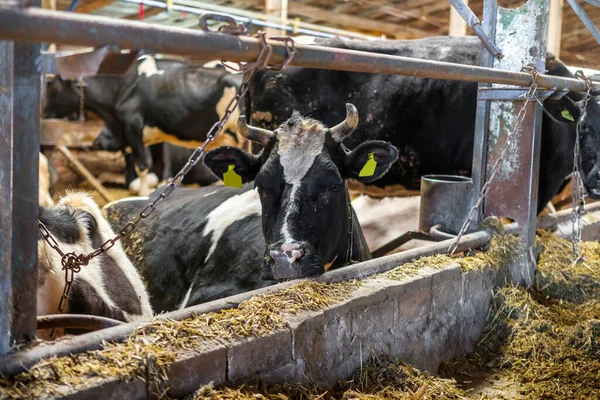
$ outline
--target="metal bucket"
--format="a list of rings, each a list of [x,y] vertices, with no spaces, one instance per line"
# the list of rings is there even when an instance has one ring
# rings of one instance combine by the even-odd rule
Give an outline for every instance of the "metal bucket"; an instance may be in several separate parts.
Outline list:
[[[472,182],[471,178],[461,176],[449,175],[427,175],[421,177],[419,230],[425,233],[429,233],[432,227],[436,225],[440,225],[443,232],[449,233],[454,235],[458,234],[468,214],[471,197],[472,186]]]

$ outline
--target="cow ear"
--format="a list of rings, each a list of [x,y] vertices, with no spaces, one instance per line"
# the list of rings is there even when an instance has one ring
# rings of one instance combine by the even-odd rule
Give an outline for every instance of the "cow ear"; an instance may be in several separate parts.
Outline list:
[[[382,177],[398,159],[398,151],[394,146],[387,142],[374,140],[365,142],[345,156],[345,174],[344,178],[355,179],[361,182],[366,183],[374,181]]]
[[[204,159],[204,163],[221,181],[226,172],[231,171],[230,166],[234,166],[233,170],[236,174],[240,175],[243,183],[249,182],[254,180],[260,168],[260,164],[259,157],[246,152],[236,147],[223,146],[207,153]]]
[[[563,98],[557,101],[555,100],[548,100],[544,103],[544,107],[549,114],[556,120],[560,122],[574,122],[578,120],[581,114],[580,107],[568,96],[570,95],[565,95]]]

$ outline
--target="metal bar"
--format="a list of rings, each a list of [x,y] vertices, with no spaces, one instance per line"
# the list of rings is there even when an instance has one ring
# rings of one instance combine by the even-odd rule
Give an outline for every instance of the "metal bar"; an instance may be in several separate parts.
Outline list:
[[[372,252],[373,258],[378,258],[385,255],[401,246],[406,243],[414,239],[419,239],[423,240],[436,241],[436,240],[421,232],[413,231],[408,231],[397,237],[388,242]]]
[[[489,87],[487,88],[480,88],[478,95],[478,100],[523,100],[528,89],[514,88],[495,88]],[[552,90],[548,91],[538,91],[537,96],[539,100],[544,100],[555,94],[556,92]],[[564,95],[568,92],[558,92]]]
[[[39,45],[0,41],[0,258],[0,355],[8,352],[12,344],[31,339],[35,336],[36,318],[37,258],[38,178],[39,136],[39,102],[41,73],[39,59]]]
[[[0,10],[0,38],[34,42],[45,41],[85,46],[97,46],[105,44],[112,44],[131,49],[151,49],[157,52],[188,56],[201,56],[231,61],[254,61],[259,54],[260,46],[257,39],[245,37],[236,37],[193,30],[170,27],[159,27],[136,21],[126,21],[83,14],[34,9],[18,10]],[[520,72],[512,72],[487,68],[357,51],[311,46],[297,45],[298,52],[291,65],[303,67],[432,78],[495,83],[526,86],[531,83],[531,75]],[[585,82],[575,79],[541,75],[538,82],[538,87],[563,90],[586,91]],[[286,53],[285,45],[271,40],[273,48],[272,63],[279,63],[284,60]]]
[[[600,1],[598,0],[583,0],[587,3],[592,5],[596,7],[600,7]]]
[[[473,207],[476,203],[480,193],[485,182],[487,157],[487,149],[489,125],[490,101],[478,98],[482,92],[492,87],[490,83],[480,83],[478,86],[478,95],[474,133],[474,142],[472,166],[472,190],[470,194],[471,199],[469,207]],[[495,37],[496,33],[497,9],[497,0],[484,0],[483,21],[483,27],[489,36]],[[489,68],[493,68],[494,56],[487,49],[483,48],[480,63],[481,67]],[[478,210],[474,217],[476,222],[480,220],[481,210]],[[475,230],[477,224],[473,224],[467,232]]]
[[[542,104],[536,101],[527,103],[523,120],[518,129],[516,127],[517,116],[525,102],[521,99],[509,101],[492,101],[489,124],[489,143],[487,157],[487,177],[491,176],[493,170],[511,134],[510,144],[501,162],[499,170],[484,202],[484,216],[497,215],[512,218],[520,225],[519,235],[524,251],[518,277],[513,275],[514,283],[528,287],[533,284],[535,265],[528,252],[535,243],[535,224],[537,213],[542,113]],[[545,63],[549,0],[528,0],[524,5],[516,9],[499,8],[496,29],[496,37],[499,44],[513,49],[505,58],[494,62],[494,67],[517,71],[524,65],[532,63],[539,72],[545,70]]]
[[[495,57],[502,58],[502,54],[501,51],[490,36],[486,34],[485,30],[482,26],[479,20],[469,7],[461,0],[449,0],[454,8],[481,41],[484,47]]]
[[[596,26],[593,21],[587,14],[581,5],[575,0],[567,0],[567,1],[571,7],[594,38],[600,45],[600,32]]]
[[[41,316],[37,318],[37,330],[50,329],[81,329],[89,331],[95,331],[124,324],[123,322],[109,318],[92,315],[59,314],[58,314],[49,315]]]

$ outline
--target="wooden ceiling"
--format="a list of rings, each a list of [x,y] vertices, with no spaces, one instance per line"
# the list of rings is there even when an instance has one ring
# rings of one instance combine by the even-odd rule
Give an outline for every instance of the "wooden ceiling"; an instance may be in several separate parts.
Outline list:
[[[450,7],[448,0],[288,0],[288,19],[357,32],[390,38],[416,38],[448,34]],[[570,65],[600,69],[600,46],[595,40],[568,4],[564,1],[560,58]],[[81,0],[76,11],[116,17],[134,19],[138,18],[139,6],[112,0]],[[197,18],[177,12],[167,12],[161,9],[145,7],[145,20],[149,22],[190,27],[195,27]],[[202,2],[256,12],[264,13],[266,0],[202,0]],[[600,28],[600,8],[594,6],[579,0],[581,4],[596,26]],[[483,0],[470,0],[469,6],[481,20]],[[499,0],[501,6],[510,8],[520,6],[525,1]],[[71,0],[58,0],[58,9],[66,9]],[[194,0],[186,0],[186,3],[195,4]],[[473,34],[470,30],[466,34]]]

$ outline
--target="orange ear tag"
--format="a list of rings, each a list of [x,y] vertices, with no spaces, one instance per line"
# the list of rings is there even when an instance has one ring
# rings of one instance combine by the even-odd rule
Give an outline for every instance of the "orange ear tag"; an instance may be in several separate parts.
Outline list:
[[[231,163],[228,167],[228,171],[223,174],[223,181],[225,186],[227,186],[237,188],[242,188],[242,179],[240,175],[235,172],[235,165]]]
[[[374,158],[374,152],[373,154],[372,152],[368,154],[368,159],[367,161],[361,170],[359,174],[359,177],[369,177],[374,175],[376,169],[377,163]]]

